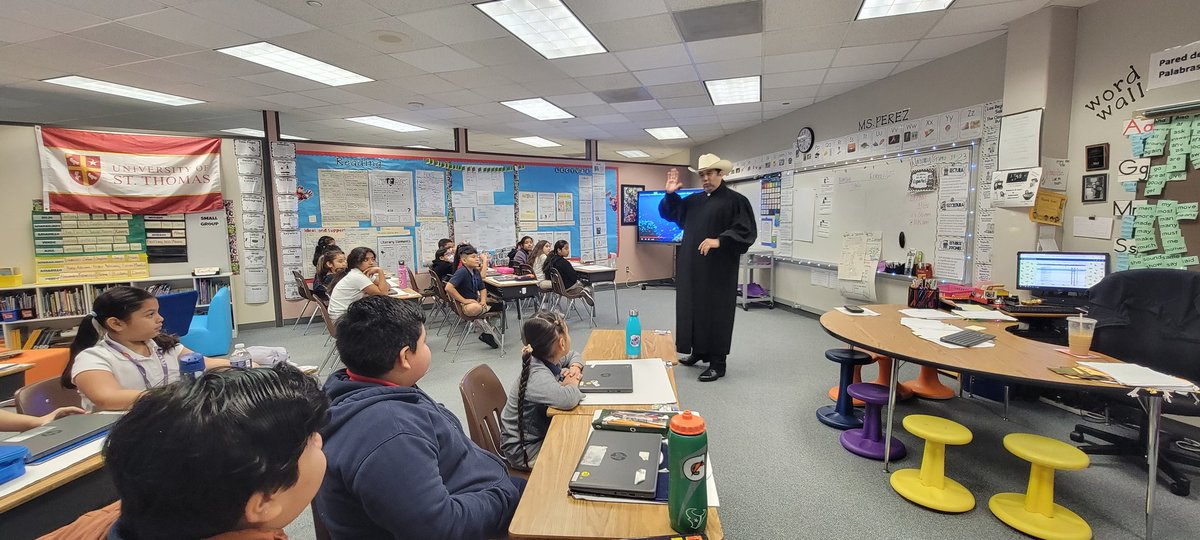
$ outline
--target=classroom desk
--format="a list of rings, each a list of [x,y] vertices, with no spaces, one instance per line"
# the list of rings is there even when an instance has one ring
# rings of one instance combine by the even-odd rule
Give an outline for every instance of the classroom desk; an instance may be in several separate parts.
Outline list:
[[[0,401],[7,401],[13,398],[15,392],[25,385],[25,373],[36,366],[31,363],[0,363]],[[19,355],[13,359],[19,358],[24,355]]]
[[[626,359],[623,330],[603,329],[594,329],[580,357],[585,362],[599,360],[621,360]],[[643,358],[660,358],[671,364],[665,371],[678,401],[678,395],[673,366],[677,364],[674,341],[671,334],[656,334],[651,331],[649,334],[643,331]],[[615,406],[590,405],[580,405],[568,410],[548,408],[547,412],[548,416],[565,415],[573,415],[592,416],[596,410],[611,408]],[[635,404],[621,407],[631,409],[649,409],[653,405],[645,404],[639,405]]]
[[[492,276],[488,276],[483,279],[489,293],[506,302],[513,301],[516,305],[517,318],[518,322],[522,317],[520,300],[536,297],[539,291],[538,280],[529,280],[523,281],[513,280],[501,281]]]
[[[399,288],[399,283],[398,279],[393,277],[387,280],[391,288],[391,292],[389,292],[389,296],[393,298],[398,298],[404,300],[419,300],[423,297],[420,293],[410,288]]]
[[[72,522],[85,512],[100,508],[118,499],[109,473],[103,470],[104,461],[102,455],[98,453],[11,494],[0,497],[0,527],[6,538],[34,538],[48,533]]]
[[[574,270],[579,274],[581,279],[593,285],[600,283],[606,283],[611,284],[614,294],[614,310],[616,323],[619,325],[621,320],[620,315],[618,295],[618,286],[615,280],[616,272],[615,268],[598,265],[588,265],[578,264],[572,263]]]
[[[885,443],[890,448],[899,367],[901,360],[952,371],[971,373],[1037,386],[1064,387],[1072,390],[1120,395],[1129,392],[1132,388],[1093,381],[1072,379],[1053,373],[1048,369],[1075,364],[1074,358],[1054,350],[1057,346],[1015,336],[1004,330],[1012,322],[958,321],[944,321],[960,327],[971,325],[983,326],[986,332],[996,336],[995,347],[979,349],[951,349],[922,339],[900,324],[900,305],[869,305],[863,307],[879,313],[879,317],[856,317],[832,309],[821,316],[820,322],[825,331],[836,338],[857,347],[894,358],[887,411]],[[1153,504],[1157,483],[1158,433],[1161,416],[1162,394],[1158,393],[1142,397],[1149,415],[1147,450],[1149,472],[1146,499],[1146,539],[1152,538]],[[1114,358],[1099,354],[1098,362],[1120,362]],[[889,461],[885,458],[884,471],[888,471]],[[891,451],[885,447],[885,456]]]

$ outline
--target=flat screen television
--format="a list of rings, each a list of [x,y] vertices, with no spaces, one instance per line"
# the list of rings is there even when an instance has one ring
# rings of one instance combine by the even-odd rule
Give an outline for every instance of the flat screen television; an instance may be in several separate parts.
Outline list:
[[[660,214],[658,208],[666,192],[662,190],[646,190],[638,193],[637,208],[638,212],[637,243],[653,243],[676,244],[681,243],[683,232],[676,224],[663,218]],[[704,191],[701,189],[681,189],[676,192],[682,197]]]

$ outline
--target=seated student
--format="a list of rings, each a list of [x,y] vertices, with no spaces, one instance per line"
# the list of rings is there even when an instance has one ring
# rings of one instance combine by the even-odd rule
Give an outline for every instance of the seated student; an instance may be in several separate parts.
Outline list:
[[[70,358],[61,376],[61,383],[66,388],[79,390],[85,410],[126,410],[148,389],[166,385],[179,379],[179,358],[190,351],[180,344],[176,336],[161,333],[163,321],[157,299],[146,290],[134,287],[119,286],[107,290],[94,300],[91,312],[82,319],[70,348]],[[228,364],[227,360],[205,358],[205,369]]]
[[[312,292],[319,298],[328,303],[330,286],[343,273],[347,271],[347,257],[341,249],[335,246],[326,251],[320,258],[312,284]]]
[[[283,528],[296,518],[312,500],[324,476],[326,463],[319,431],[328,418],[329,402],[314,380],[286,363],[275,367],[247,369],[224,368],[207,372],[195,382],[182,382],[150,390],[113,426],[104,447],[105,466],[121,501],[85,515],[42,540],[157,540],[162,539],[287,540]]]
[[[376,253],[368,247],[356,247],[348,254],[346,262],[348,270],[333,280],[330,286],[329,314],[332,319],[336,320],[345,312],[349,305],[365,296],[379,296],[388,295],[391,285],[387,282],[384,270],[376,265]]]
[[[435,254],[435,258],[430,264],[428,268],[444,281],[448,279],[450,275],[454,274],[455,269],[453,259],[455,251],[451,248],[439,248]]]
[[[457,247],[455,265],[457,269],[446,284],[446,292],[452,300],[459,302],[463,312],[468,316],[476,316],[490,310],[503,310],[503,304],[497,303],[489,306],[487,292],[481,273],[481,262],[480,257],[475,248],[468,243]],[[478,339],[494,349],[500,347],[494,336],[495,329],[485,320],[481,319],[476,321],[484,328]]]
[[[534,246],[533,253],[536,254],[531,266],[538,283],[539,289],[543,291],[548,291],[552,290],[552,284],[546,275],[544,267],[548,256],[551,251],[551,246],[549,242],[545,240],[541,240]]]
[[[501,415],[502,431],[501,453],[512,467],[522,469],[532,469],[550,425],[547,408],[572,409],[582,401],[583,395],[579,388],[583,366],[577,353],[571,350],[571,341],[566,324],[561,315],[551,312],[539,312],[525,321],[522,328],[522,337],[526,344],[522,351],[522,370],[518,383],[510,387],[506,405]]]
[[[519,265],[528,265],[532,260],[534,244],[532,237],[528,236],[523,236],[512,251],[508,255],[510,261],[509,265],[512,267]]]
[[[21,432],[36,428],[56,419],[75,414],[82,414],[86,412],[82,409],[77,407],[61,407],[48,414],[41,416],[33,416],[12,412],[6,410],[0,409],[0,432]]]
[[[319,259],[330,247],[337,248],[334,237],[329,236],[321,236],[319,239],[315,247],[313,257],[313,266],[320,268]]]
[[[443,539],[481,539],[504,535],[519,500],[525,481],[509,477],[502,459],[477,446],[465,433],[457,417],[416,386],[431,364],[423,313],[411,303],[387,297],[368,297],[354,303],[338,322],[338,351],[347,368],[333,373],[323,386],[332,400],[330,425],[324,431],[328,470],[313,505],[334,538]]]
[[[594,305],[593,292],[591,287],[579,281],[578,275],[574,268],[566,258],[570,255],[570,246],[566,240],[557,240],[554,245],[553,249],[544,263],[544,270],[548,275],[552,269],[556,270],[561,277],[563,285],[568,293],[583,292],[583,298],[589,306]]]

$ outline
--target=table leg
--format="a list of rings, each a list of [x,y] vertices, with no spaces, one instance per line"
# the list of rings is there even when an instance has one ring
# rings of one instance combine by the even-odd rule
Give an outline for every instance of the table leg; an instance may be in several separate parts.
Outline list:
[[[620,325],[620,315],[618,295],[618,286],[614,279],[612,283],[614,290],[614,298],[615,320],[616,324]]]
[[[899,366],[901,362],[894,358],[891,367],[891,377],[889,383],[889,389],[888,406],[885,437],[884,462],[884,469],[885,473],[889,472],[893,426],[895,404],[897,395],[898,374]]]
[[[1161,418],[1162,400],[1162,394],[1155,392],[1147,396],[1148,413],[1147,458],[1148,462],[1148,481],[1146,497],[1145,539],[1150,540],[1153,535],[1153,512],[1154,500],[1157,483],[1159,448],[1159,427]]]

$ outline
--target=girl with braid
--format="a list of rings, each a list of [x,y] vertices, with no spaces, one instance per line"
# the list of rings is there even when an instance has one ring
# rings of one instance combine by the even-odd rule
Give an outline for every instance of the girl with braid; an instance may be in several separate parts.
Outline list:
[[[533,467],[550,424],[546,408],[572,409],[582,401],[583,395],[579,388],[583,366],[577,352],[571,350],[571,341],[565,321],[561,315],[551,312],[539,312],[525,321],[522,328],[522,337],[525,345],[522,351],[522,368],[518,385],[511,386],[506,405],[501,416],[502,430],[501,453],[511,467],[528,470]]]

